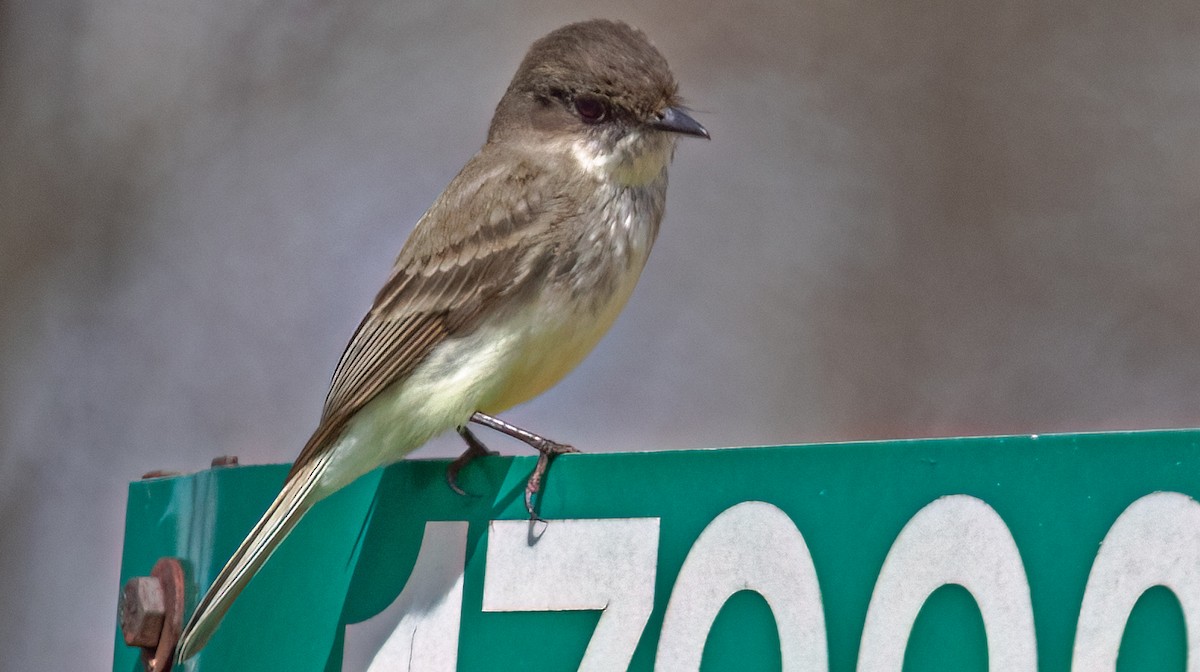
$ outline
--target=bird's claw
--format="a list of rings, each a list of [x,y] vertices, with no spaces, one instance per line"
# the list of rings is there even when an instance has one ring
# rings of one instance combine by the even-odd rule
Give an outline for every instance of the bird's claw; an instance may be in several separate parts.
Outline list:
[[[471,496],[458,485],[458,475],[470,462],[479,457],[499,454],[489,449],[464,427],[458,430],[469,447],[447,467],[446,474],[447,485],[456,493],[461,496]]]
[[[535,507],[534,499],[541,491],[543,481],[552,461],[559,455],[567,453],[579,453],[578,449],[565,444],[560,444],[543,438],[538,444],[533,447],[539,451],[538,461],[526,484],[524,499],[526,508],[532,521],[543,522]]]

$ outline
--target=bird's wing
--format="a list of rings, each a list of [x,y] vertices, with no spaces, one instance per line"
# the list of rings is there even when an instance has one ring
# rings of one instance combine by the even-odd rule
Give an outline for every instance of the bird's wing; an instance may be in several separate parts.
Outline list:
[[[554,224],[571,215],[571,200],[557,182],[556,171],[537,170],[535,166],[510,156],[489,154],[485,147],[451,183],[418,224],[395,263],[391,275],[351,339],[335,371],[319,425],[293,465],[289,479],[336,440],[351,417],[385,388],[407,377],[440,342],[469,331],[497,300],[518,293],[545,268],[555,245]],[[449,227],[451,219],[461,225]]]

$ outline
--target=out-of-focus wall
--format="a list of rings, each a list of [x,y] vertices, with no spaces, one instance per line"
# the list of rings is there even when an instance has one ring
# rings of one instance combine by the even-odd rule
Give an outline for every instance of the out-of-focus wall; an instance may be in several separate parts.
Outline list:
[[[644,28],[666,54],[714,141],[683,141],[676,157],[666,225],[629,309],[591,358],[552,393],[512,412],[509,419],[591,450],[628,450],[973,433],[1014,433],[1197,425],[1200,415],[1200,3],[1193,1],[986,0],[737,3],[726,6],[641,2],[400,3],[375,1],[0,0],[0,600],[0,646],[6,670],[41,669],[47,662],[103,670],[110,656],[126,482],[151,469],[196,470],[223,453],[251,462],[290,461],[313,428],[335,360],[416,219],[481,143],[491,111],[529,42],[565,22],[598,15],[623,18]],[[458,443],[441,439],[418,455],[454,454]]]

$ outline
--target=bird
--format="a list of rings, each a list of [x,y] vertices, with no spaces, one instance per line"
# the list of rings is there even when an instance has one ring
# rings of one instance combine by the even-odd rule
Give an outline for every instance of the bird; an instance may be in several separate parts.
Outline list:
[[[680,136],[711,137],[680,99],[677,83],[665,58],[642,31],[619,21],[597,19],[565,25],[532,43],[496,108],[483,145],[417,223],[336,367],[317,427],[292,466],[279,493],[204,594],[181,633],[176,659],[187,660],[204,647],[238,595],[311,506],[370,471],[399,460],[438,434],[456,429],[469,447],[448,469],[447,479],[457,491],[456,473],[476,456],[490,452],[468,427],[471,422],[517,438],[540,452],[526,487],[526,507],[536,517],[533,501],[553,456],[575,449],[502,421],[496,414],[541,394],[570,372],[596,345],[628,301],[658,234],[665,207],[668,169]]]

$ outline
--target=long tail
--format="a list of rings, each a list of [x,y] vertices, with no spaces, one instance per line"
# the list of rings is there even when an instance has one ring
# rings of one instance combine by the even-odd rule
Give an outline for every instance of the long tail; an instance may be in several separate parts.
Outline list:
[[[328,462],[328,455],[312,460],[290,476],[279,494],[221,571],[199,603],[181,634],[176,658],[181,662],[193,656],[203,648],[236,598],[308,510],[320,498],[315,496],[314,489],[325,469]]]

